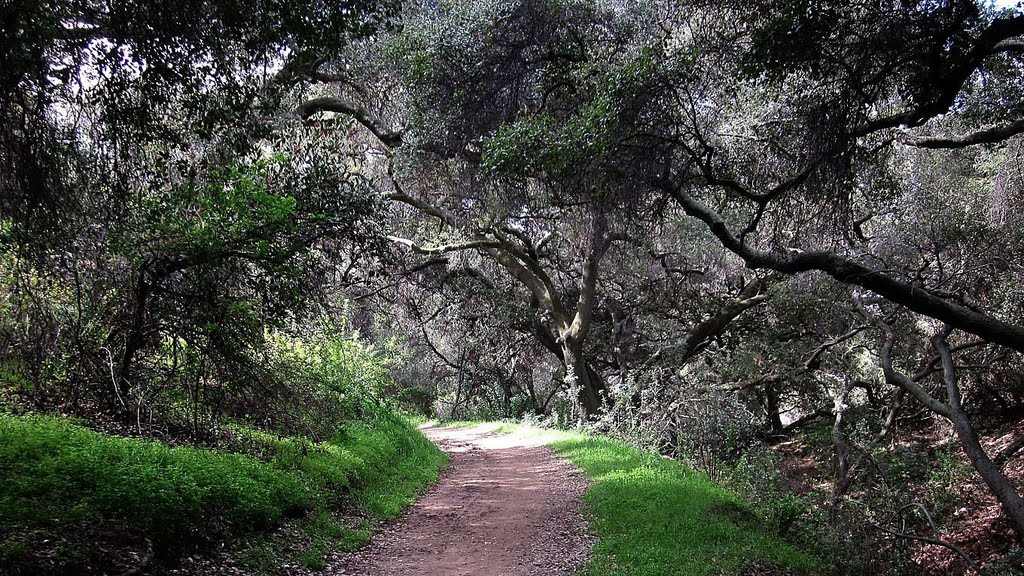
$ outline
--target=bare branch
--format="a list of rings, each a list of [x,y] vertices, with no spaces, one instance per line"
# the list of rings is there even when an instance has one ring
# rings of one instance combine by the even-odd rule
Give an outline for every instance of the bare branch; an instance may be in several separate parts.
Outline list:
[[[541,304],[543,308],[553,314],[558,324],[563,328],[568,328],[569,324],[568,314],[549,275],[540,264],[512,242],[501,232],[497,230],[492,230],[493,235],[502,243],[500,249],[488,250],[494,259],[528,287]],[[530,277],[530,284],[523,280]]]
[[[832,347],[852,338],[869,327],[869,325],[861,325],[838,337],[824,343],[817,347],[808,357],[804,363],[804,369],[809,372],[817,369],[820,365],[821,356]]]
[[[446,257],[442,256],[428,259],[405,269],[404,273],[414,273],[439,265],[447,265],[450,260]]]
[[[1024,40],[1017,38],[1003,40],[996,44],[993,49],[993,52],[1003,52],[1024,53]]]
[[[318,112],[331,112],[349,115],[366,128],[386,146],[390,148],[402,145],[402,132],[386,128],[380,120],[376,118],[367,110],[359,104],[331,97],[322,97],[305,101],[297,107],[296,112],[304,121]]]
[[[343,84],[349,87],[361,96],[365,97],[369,96],[369,90],[364,86],[360,84],[350,75],[344,72],[327,72],[320,69],[324,62],[319,62],[313,68],[309,75],[312,80],[323,83]]]
[[[930,92],[920,97],[916,105],[902,112],[870,121],[852,131],[853,136],[865,136],[881,130],[903,126],[913,127],[920,126],[939,115],[945,113],[952,107],[967,81],[989,56],[1007,51],[1007,44],[1002,43],[1024,34],[1024,15],[1015,15],[1010,17],[995,19],[979,34],[970,50],[952,59],[946,59],[936,62],[937,80],[932,83]]]
[[[949,405],[943,403],[935,398],[915,381],[893,368],[892,353],[895,342],[895,335],[891,327],[884,320],[878,319],[877,323],[885,335],[886,339],[879,354],[884,376],[887,382],[902,389],[916,399],[930,410],[948,419],[952,418],[952,411]]]
[[[442,245],[434,247],[425,247],[418,245],[415,241],[408,239],[390,235],[386,237],[392,241],[407,246],[414,252],[425,255],[436,255],[465,250],[476,249],[493,248],[501,245],[497,242],[492,240],[482,239],[453,244]]]
[[[552,314],[556,323],[562,327],[567,327],[569,322],[568,317],[551,281],[546,274],[539,276],[532,270],[523,264],[521,260],[508,251],[506,246],[502,244],[502,248],[490,248],[486,251],[496,262],[502,266],[514,277],[529,289],[540,305],[542,309]]]
[[[796,274],[814,270],[820,271],[844,283],[863,287],[893,302],[921,314],[941,320],[954,327],[1015,350],[1024,352],[1024,327],[1012,324],[939,297],[920,287],[897,279],[838,254],[823,251],[791,253],[761,251],[740,242],[730,230],[721,215],[693,197],[680,187],[667,182],[660,182],[661,188],[681,205],[687,214],[702,221],[719,240],[724,247],[742,258],[748,267],[755,269],[765,268],[788,274]]]
[[[1010,459],[1024,448],[1024,434],[1016,439],[997,454],[992,459],[995,464],[1001,468],[1005,466],[1008,463]]]
[[[450,226],[454,226],[455,222],[454,216],[448,212],[440,208],[400,191],[387,194],[385,197],[390,200],[407,204],[427,214],[438,218]]]
[[[952,411],[962,415],[963,409],[961,403],[962,395],[959,387],[957,374],[955,365],[950,347],[946,339],[952,330],[950,327],[946,326],[943,330],[931,338],[931,343],[939,355],[943,371],[943,378],[947,391],[947,400]]]
[[[583,270],[580,285],[580,293],[577,301],[575,314],[569,329],[569,337],[580,339],[584,339],[589,331],[596,295],[596,287],[599,264],[610,245],[610,239],[607,233],[607,221],[605,215],[597,212],[594,217],[589,245],[583,263]]]
[[[914,140],[908,143],[914,146],[932,149],[949,149],[962,148],[974,145],[995,143],[1003,141],[1024,132],[1024,118],[1002,126],[992,127],[959,136],[939,137],[925,137]]]
[[[710,339],[720,334],[738,317],[744,312],[766,301],[769,296],[765,293],[757,294],[755,289],[754,294],[741,297],[727,302],[725,306],[715,314],[707,318],[695,326],[687,335],[683,343],[683,359],[687,359],[695,355],[705,348]],[[760,286],[755,281],[752,286]]]
[[[900,538],[918,541],[929,544],[946,548],[961,557],[971,570],[982,575],[981,567],[964,551],[954,544],[939,539],[894,531],[883,527],[873,522],[868,523],[875,528],[887,534]],[[903,511],[911,507],[915,507],[921,510],[925,516],[932,530],[937,533],[938,531],[930,514],[925,507],[917,503],[913,503],[901,509],[898,514],[902,515]]]

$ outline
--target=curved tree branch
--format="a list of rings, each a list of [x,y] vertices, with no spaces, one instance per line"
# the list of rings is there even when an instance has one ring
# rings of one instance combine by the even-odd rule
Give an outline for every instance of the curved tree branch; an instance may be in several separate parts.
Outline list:
[[[386,146],[390,148],[402,144],[402,132],[386,128],[383,123],[362,106],[355,103],[331,97],[322,97],[305,101],[296,108],[296,113],[304,120],[319,112],[331,112],[349,115],[366,128]]]
[[[962,148],[974,145],[995,143],[1003,141],[1024,132],[1024,118],[1006,125],[988,128],[959,136],[939,137],[924,137],[908,142],[913,146],[932,149],[949,149]]]
[[[738,297],[728,302],[715,314],[707,318],[695,326],[686,336],[683,345],[682,359],[685,361],[703,350],[710,339],[720,334],[738,317],[746,311],[768,300],[768,294],[760,291],[763,286],[761,281],[754,281],[749,284]],[[762,383],[768,381],[762,379]]]
[[[887,534],[900,538],[918,541],[924,543],[946,548],[961,557],[971,570],[979,574],[983,574],[980,566],[961,548],[949,542],[936,538],[927,537],[918,535],[894,531],[881,526],[873,522],[869,522],[871,526]],[[906,510],[910,508],[915,507],[922,511],[926,518],[933,532],[938,533],[938,530],[933,520],[931,515],[925,507],[917,503],[913,503],[903,507],[897,514],[901,514]]]
[[[820,271],[844,283],[860,286],[913,311],[942,321],[954,327],[976,335],[989,341],[1024,353],[1024,327],[1012,324],[939,297],[918,286],[898,280],[838,254],[822,251],[794,253],[782,253],[761,251],[741,242],[731,232],[721,215],[693,197],[680,187],[663,181],[659,186],[680,204],[687,214],[703,222],[727,249],[739,256],[752,269],[769,269],[791,275],[811,271]]]
[[[937,61],[934,66],[938,77],[929,87],[929,91],[917,98],[917,104],[903,112],[869,121],[851,131],[851,135],[859,137],[868,135],[881,130],[903,126],[912,127],[920,126],[939,115],[945,113],[952,107],[967,81],[989,56],[1007,51],[1008,41],[1024,34],[1024,15],[1016,15],[1009,17],[995,19],[979,34],[971,48],[965,52]]]
[[[591,236],[583,264],[583,269],[580,284],[580,293],[577,301],[575,314],[568,330],[567,337],[583,340],[589,331],[596,297],[596,287],[600,262],[610,245],[611,241],[607,233],[607,221],[604,213],[596,213],[592,222]]]
[[[485,239],[480,239],[459,243],[442,245],[433,247],[427,247],[421,246],[412,240],[390,235],[386,237],[392,241],[409,247],[415,253],[426,255],[438,255],[458,251],[474,249],[491,248],[500,246],[499,242]]]
[[[938,400],[911,378],[901,373],[893,367],[892,353],[895,343],[895,336],[890,326],[883,320],[879,319],[877,323],[885,335],[885,341],[879,353],[881,367],[886,381],[908,393],[933,412],[948,419],[952,419],[952,411],[950,406]]]

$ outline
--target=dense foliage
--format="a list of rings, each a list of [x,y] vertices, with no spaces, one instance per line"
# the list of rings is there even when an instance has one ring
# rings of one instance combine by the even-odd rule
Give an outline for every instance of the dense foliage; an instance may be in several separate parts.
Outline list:
[[[796,541],[814,534],[836,573],[1011,570],[1024,526],[1021,480],[1024,351],[1022,110],[1024,13],[965,0],[919,2],[564,0],[321,3],[299,1],[264,4],[206,2],[184,9],[174,3],[18,2],[2,9],[0,189],[0,399],[9,411],[62,411],[118,432],[220,444],[236,425],[321,442],[390,401],[442,418],[498,417],[583,426],[674,456],[750,497],[777,519],[777,534]],[[987,511],[983,521],[963,518],[973,508]]]
[[[303,437],[282,437],[251,429],[237,429],[246,453],[231,453],[100,434],[58,418],[34,416],[19,417],[0,415],[0,465],[5,471],[5,489],[0,502],[0,528],[4,535],[0,552],[0,565],[7,574],[68,573],[132,567],[118,565],[118,545],[135,544],[142,565],[222,542],[228,536],[246,536],[280,526],[287,519],[303,518],[293,549],[299,548],[299,561],[314,566],[322,564],[325,551],[339,547],[352,549],[369,541],[369,519],[394,518],[428,484],[434,481],[445,457],[422,436],[396,417],[380,417],[337,432],[332,439],[314,443]],[[347,519],[353,508],[365,517],[358,522]]]

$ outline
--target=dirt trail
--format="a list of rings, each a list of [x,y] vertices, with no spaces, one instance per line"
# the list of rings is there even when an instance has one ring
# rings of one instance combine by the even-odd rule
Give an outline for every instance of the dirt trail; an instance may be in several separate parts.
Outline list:
[[[368,547],[343,559],[332,573],[336,575],[398,576],[568,576],[586,559],[591,545],[578,505],[587,482],[576,468],[554,456],[548,448],[518,436],[494,434],[492,428],[480,427],[469,429],[430,427],[423,432],[451,456],[451,462],[436,486],[408,510],[404,516],[377,535]]]

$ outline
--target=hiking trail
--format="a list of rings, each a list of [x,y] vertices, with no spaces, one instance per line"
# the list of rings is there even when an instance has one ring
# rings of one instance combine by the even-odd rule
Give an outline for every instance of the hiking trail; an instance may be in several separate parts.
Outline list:
[[[397,520],[389,524],[362,550],[343,556],[329,573],[335,576],[569,576],[585,562],[592,544],[580,511],[580,500],[588,482],[573,465],[562,460],[540,442],[520,435],[495,434],[495,425],[470,428],[426,427],[421,431],[450,455],[451,461],[437,483]]]

